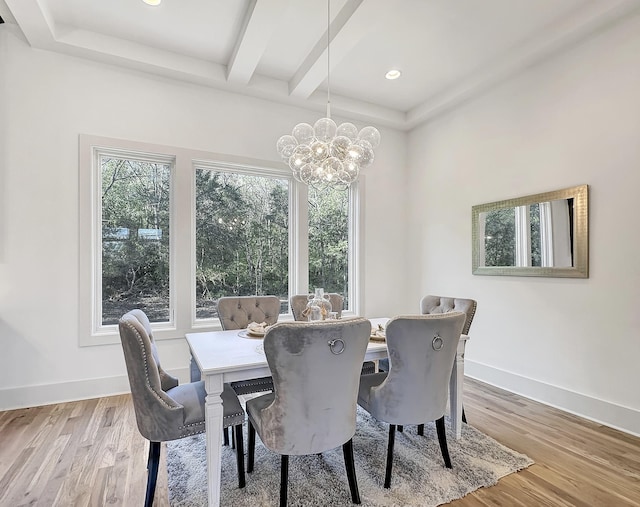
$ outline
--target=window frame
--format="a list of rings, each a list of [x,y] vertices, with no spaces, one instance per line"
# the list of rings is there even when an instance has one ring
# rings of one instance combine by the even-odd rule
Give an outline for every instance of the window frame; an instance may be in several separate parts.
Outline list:
[[[298,287],[298,274],[295,268],[299,264],[292,259],[294,250],[293,241],[299,226],[300,209],[295,208],[297,200],[293,196],[301,191],[300,185],[296,186],[296,182],[290,172],[280,171],[276,172],[257,165],[239,164],[216,160],[192,159],[191,196],[191,245],[190,249],[191,257],[190,263],[191,271],[190,279],[191,283],[191,315],[190,319],[192,329],[197,330],[204,328],[219,327],[219,318],[210,318],[196,319],[196,215],[195,211],[197,190],[195,174],[198,169],[204,169],[215,171],[286,180],[289,186],[289,197],[288,201],[289,213],[289,228],[288,232],[289,250],[288,267],[289,275],[288,292],[290,298],[292,287]],[[281,316],[291,316],[290,312]]]
[[[184,338],[186,332],[222,329],[218,319],[196,319],[195,263],[196,222],[195,218],[196,168],[202,168],[285,179],[289,181],[289,295],[308,293],[308,199],[307,186],[295,180],[289,169],[281,163],[176,147],[80,134],[79,139],[79,277],[78,304],[79,346],[89,346],[120,343],[117,325],[101,325],[102,290],[101,249],[102,244],[101,175],[99,160],[100,153],[119,157],[171,163],[170,196],[170,282],[170,321],[151,324],[156,340]],[[348,227],[349,241],[348,266],[349,308],[342,313],[346,316],[358,314],[363,303],[360,271],[362,264],[361,234],[363,222],[362,208],[365,178],[361,176],[359,181],[349,187],[349,212]],[[280,316],[279,321],[294,320],[290,312]],[[189,245],[189,249],[178,248],[178,245]]]

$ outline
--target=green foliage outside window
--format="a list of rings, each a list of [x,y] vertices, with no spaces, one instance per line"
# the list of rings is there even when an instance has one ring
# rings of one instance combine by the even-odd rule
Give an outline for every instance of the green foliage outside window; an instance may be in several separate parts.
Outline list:
[[[540,216],[540,203],[529,205],[530,221],[531,254],[531,266],[542,266],[541,257],[541,239]]]
[[[348,215],[349,193],[348,189],[331,188],[319,190],[309,186],[309,288],[312,293],[315,288],[324,288],[325,293],[335,292],[343,295],[345,299],[345,308],[348,308]]]
[[[152,321],[169,321],[169,205],[170,169],[167,164],[145,162],[107,157],[101,157],[102,181],[102,325],[115,324],[122,315],[131,309],[140,308],[146,311]]]
[[[196,319],[217,317],[216,303],[219,297],[233,295],[277,295],[282,303],[280,312],[288,312],[289,278],[289,179],[227,172],[199,167],[195,172],[195,263]],[[142,308],[153,322],[167,322],[170,318],[170,257],[170,164],[102,156],[100,162],[102,177],[102,325],[116,324],[122,315],[133,308]],[[329,189],[320,191],[309,187],[309,290],[323,286],[326,292],[338,292],[348,298],[348,190]]]
[[[516,266],[516,245],[515,222],[515,215],[514,208],[506,208],[487,212],[485,224],[485,266]]]
[[[286,312],[288,292],[289,245],[288,202],[289,189],[287,180],[267,177],[220,172],[207,169],[197,169],[196,177],[196,318],[205,318],[217,316],[215,303],[220,296],[275,295],[280,298]]]

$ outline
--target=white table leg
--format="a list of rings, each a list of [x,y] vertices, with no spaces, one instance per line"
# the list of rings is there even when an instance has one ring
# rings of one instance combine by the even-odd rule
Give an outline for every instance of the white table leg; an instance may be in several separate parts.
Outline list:
[[[208,506],[219,506],[220,502],[221,455],[223,424],[223,411],[221,395],[223,388],[223,380],[222,375],[210,375],[205,377],[205,384],[207,393],[205,411],[206,435],[206,444],[208,479]]]
[[[450,379],[450,384],[449,388],[450,394],[450,418],[452,429],[456,439],[461,439],[463,400],[464,357],[465,348],[468,337],[464,335],[460,339]]]

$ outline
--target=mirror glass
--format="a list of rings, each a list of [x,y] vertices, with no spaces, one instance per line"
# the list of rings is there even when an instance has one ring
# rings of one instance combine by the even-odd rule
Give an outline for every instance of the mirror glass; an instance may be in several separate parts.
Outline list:
[[[473,254],[473,273],[483,275],[501,275],[588,278],[588,185],[581,185],[576,187],[474,206],[472,210]]]

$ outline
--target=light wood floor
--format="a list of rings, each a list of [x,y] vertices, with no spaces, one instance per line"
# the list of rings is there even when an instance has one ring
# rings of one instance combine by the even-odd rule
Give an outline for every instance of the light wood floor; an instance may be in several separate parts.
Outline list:
[[[142,506],[146,479],[147,442],[137,432],[130,396],[124,395],[27,409],[0,412],[0,507],[31,505],[46,506]],[[552,506],[619,507],[640,505],[640,439],[582,419],[470,379],[465,379],[465,408],[469,423],[509,447],[529,455],[537,463],[523,471],[505,477],[494,487],[479,490],[449,505],[456,507],[500,506]],[[155,506],[168,506],[165,453],[163,449]]]

